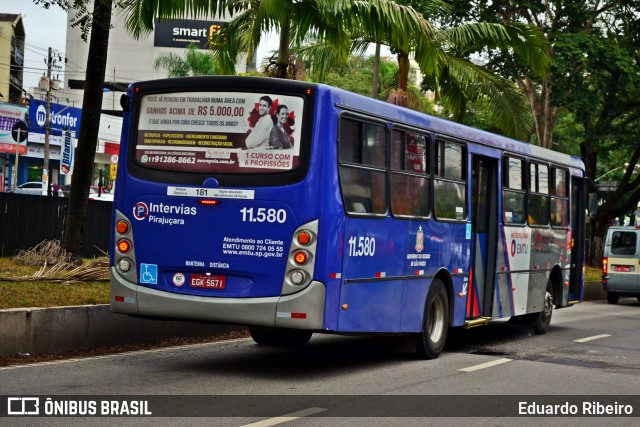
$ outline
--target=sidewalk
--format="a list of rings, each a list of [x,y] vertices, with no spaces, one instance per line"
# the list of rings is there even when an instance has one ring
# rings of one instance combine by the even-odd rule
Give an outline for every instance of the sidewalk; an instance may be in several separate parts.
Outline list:
[[[238,326],[201,323],[181,321],[146,320],[109,312],[109,305],[88,305],[50,308],[0,309],[0,356],[10,356],[19,353],[42,354],[55,354],[73,351],[118,345],[146,343],[179,337],[206,337],[221,333],[243,329]]]
[[[181,337],[205,337],[225,332],[235,331],[243,328],[238,326],[201,323],[182,321],[146,320],[109,312],[109,305],[92,305],[49,308],[8,309],[0,310],[0,356],[10,356],[19,353],[42,354],[55,354],[86,349],[128,344],[149,343],[165,339]],[[584,301],[607,299],[600,282],[586,282],[584,289]]]

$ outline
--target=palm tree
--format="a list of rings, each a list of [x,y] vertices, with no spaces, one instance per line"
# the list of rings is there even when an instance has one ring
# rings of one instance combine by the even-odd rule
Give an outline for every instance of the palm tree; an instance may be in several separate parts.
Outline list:
[[[506,135],[521,137],[533,126],[525,100],[514,85],[457,54],[461,51],[470,51],[486,48],[509,48],[537,73],[544,74],[548,68],[547,41],[539,30],[533,26],[518,24],[473,23],[445,29],[436,28],[425,18],[448,9],[445,0],[367,0],[310,0],[306,1],[288,0],[193,0],[182,2],[166,2],[159,0],[126,0],[123,4],[127,17],[126,26],[135,37],[152,30],[155,17],[166,18],[211,15],[229,15],[233,17],[212,40],[212,49],[217,60],[224,65],[223,73],[232,73],[239,53],[247,52],[252,56],[263,36],[270,31],[278,31],[280,39],[275,75],[282,78],[293,77],[288,71],[292,49],[308,61],[312,75],[321,77],[330,64],[344,63],[351,52],[362,52],[371,42],[387,45],[396,54],[399,67],[399,85],[393,101],[401,105],[405,104],[409,70],[409,59],[412,55],[435,90],[439,101],[447,104],[457,120],[462,120],[467,102],[479,94],[486,96],[495,107],[497,123]]]
[[[168,78],[204,75],[214,75],[218,74],[217,67],[213,56],[208,52],[202,52],[194,45],[190,45],[185,49],[185,54],[183,58],[173,53],[169,53],[161,55],[154,60],[154,66],[156,70],[163,68],[168,71]]]
[[[287,72],[291,59],[291,46],[300,46],[305,39],[318,39],[334,46],[339,46],[338,50],[345,62],[349,52],[349,37],[344,25],[343,13],[350,11],[349,5],[353,2],[344,0],[316,0],[308,1],[286,0],[217,0],[204,1],[194,0],[182,2],[168,2],[160,0],[126,0],[121,4],[127,17],[125,24],[132,35],[136,38],[152,30],[156,16],[162,18],[214,16],[233,17],[211,40],[211,48],[217,63],[221,64],[220,72],[224,74],[234,74],[236,61],[239,54],[246,52],[252,57],[264,35],[271,31],[279,32],[280,42],[276,61],[277,77],[287,78]]]

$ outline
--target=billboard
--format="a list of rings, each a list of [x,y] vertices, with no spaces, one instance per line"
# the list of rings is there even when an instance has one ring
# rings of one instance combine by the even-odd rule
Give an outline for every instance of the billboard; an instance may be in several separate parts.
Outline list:
[[[204,21],[180,19],[162,20],[156,19],[155,23],[154,38],[154,46],[161,47],[185,48],[190,45],[194,45],[200,49],[209,49],[209,38],[219,30],[224,23],[221,21]]]
[[[63,135],[63,131],[69,130],[75,135],[79,135],[82,109],[55,103],[50,103],[50,120],[51,124],[50,135],[50,144],[62,146],[64,141]],[[45,140],[46,105],[45,101],[39,100],[32,100],[29,107],[29,142],[41,143],[44,144]]]

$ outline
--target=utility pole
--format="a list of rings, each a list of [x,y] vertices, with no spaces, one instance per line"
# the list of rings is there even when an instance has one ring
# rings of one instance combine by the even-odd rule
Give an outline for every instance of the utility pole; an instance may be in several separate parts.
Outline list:
[[[45,124],[45,141],[42,177],[43,185],[46,186],[46,194],[51,196],[51,191],[50,186],[51,180],[49,168],[50,156],[50,134],[51,126],[50,122],[51,100],[51,95],[52,85],[51,85],[53,56],[52,55],[52,49],[50,46],[48,50],[47,67],[47,81],[46,102],[45,109],[46,107]]]

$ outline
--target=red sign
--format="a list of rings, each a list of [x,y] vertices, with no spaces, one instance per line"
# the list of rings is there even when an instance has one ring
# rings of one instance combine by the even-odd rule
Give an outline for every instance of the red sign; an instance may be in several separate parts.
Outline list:
[[[195,288],[218,289],[224,289],[226,285],[226,277],[221,275],[190,274],[190,286]]]
[[[15,154],[15,150],[16,150],[15,144],[5,143],[0,143],[0,153],[4,153]],[[19,150],[19,154],[22,155],[26,154],[27,150],[27,149],[26,145],[20,145]]]

